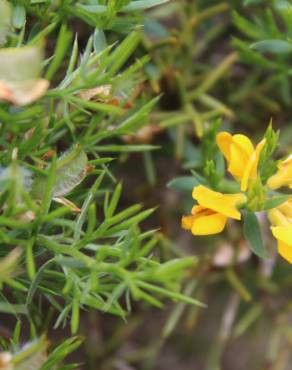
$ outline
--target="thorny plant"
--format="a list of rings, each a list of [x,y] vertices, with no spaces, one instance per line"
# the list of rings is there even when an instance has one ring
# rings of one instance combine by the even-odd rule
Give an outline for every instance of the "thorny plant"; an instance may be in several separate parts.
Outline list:
[[[35,369],[72,368],[77,365],[58,367],[63,358],[80,344],[80,338],[67,339],[47,354],[47,341],[37,338],[47,330],[46,321],[54,316],[54,329],[70,323],[73,335],[78,331],[80,311],[90,308],[125,318],[131,312],[132,300],[143,300],[157,307],[162,307],[162,297],[198,305],[202,305],[197,300],[180,293],[180,283],[187,268],[193,266],[196,261],[193,257],[178,258],[167,262],[160,261],[153,251],[159,240],[156,230],[142,231],[140,225],[154,210],[141,210],[139,203],[123,209],[119,205],[122,187],[110,170],[110,164],[118,153],[142,152],[156,148],[150,145],[127,145],[121,140],[126,135],[130,135],[148,123],[148,115],[158,99],[147,102],[137,96],[136,87],[142,77],[141,70],[149,59],[147,55],[129,63],[133,52],[141,41],[141,31],[137,25],[143,20],[141,11],[166,1],[101,1],[96,5],[64,1],[59,6],[48,1],[34,2],[11,2],[0,0],[0,32],[1,38],[0,61],[0,119],[1,123],[0,216],[1,262],[0,279],[2,289],[0,307],[2,313],[15,315],[17,321],[11,346],[3,343],[8,352],[1,354],[1,369]],[[76,16],[94,28],[84,48],[80,48],[79,37],[71,23]],[[32,342],[19,348],[20,330],[23,322],[29,322]],[[118,38],[118,43],[107,44],[105,30],[127,33]],[[45,42],[48,37],[57,39],[49,48]]]

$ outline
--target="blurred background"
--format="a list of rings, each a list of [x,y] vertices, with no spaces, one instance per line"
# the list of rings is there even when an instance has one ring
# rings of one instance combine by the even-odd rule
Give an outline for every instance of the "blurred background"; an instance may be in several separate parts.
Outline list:
[[[232,222],[224,233],[215,237],[194,237],[180,228],[181,215],[188,213],[192,205],[191,190],[194,184],[190,173],[203,174],[206,155],[217,155],[212,134],[203,129],[215,127],[246,134],[257,143],[272,120],[274,129],[281,129],[278,157],[291,152],[292,135],[291,116],[291,63],[292,59],[291,46],[278,42],[292,37],[292,4],[288,1],[272,1],[250,0],[243,1],[173,0],[146,13],[143,25],[142,45],[136,55],[150,54],[151,60],[146,66],[133,95],[145,100],[161,94],[159,102],[149,118],[150,124],[143,128],[133,137],[126,137],[125,142],[160,145],[159,150],[142,154],[121,155],[116,165],[117,176],[124,181],[123,203],[130,204],[135,199],[147,207],[160,206],[145,226],[160,228],[161,241],[158,253],[164,258],[186,255],[199,255],[198,263],[185,279],[185,292],[207,304],[206,308],[191,307],[182,303],[165,302],[163,310],[150,308],[145,304],[137,304],[127,322],[91,312],[83,317],[81,327],[86,339],[83,349],[88,369],[207,370],[290,370],[292,341],[291,290],[292,279],[289,264],[275,256],[275,246],[264,218],[262,222],[265,243],[273,258],[267,261],[252,256],[243,239],[241,225]],[[115,34],[107,33],[108,40],[114,40]]]

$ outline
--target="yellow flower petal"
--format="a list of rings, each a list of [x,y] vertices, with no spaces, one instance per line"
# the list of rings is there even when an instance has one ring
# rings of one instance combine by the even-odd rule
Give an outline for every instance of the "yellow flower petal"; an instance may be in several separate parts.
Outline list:
[[[273,235],[278,241],[278,253],[292,265],[292,197],[290,199],[276,208],[272,209],[268,212],[268,217],[273,226],[271,229]]]
[[[231,160],[230,159],[230,146],[232,142],[232,135],[227,132],[221,132],[217,134],[216,139],[217,144],[227,161]]]
[[[227,221],[227,217],[221,214],[217,213],[213,213],[209,215],[201,215],[203,216],[194,217],[194,221],[191,230],[193,235],[209,235],[216,234],[222,232],[225,226]]]
[[[233,136],[227,132],[220,132],[216,138],[217,144],[222,152],[225,158],[228,163],[228,171],[236,178],[240,179],[244,171],[245,165],[249,157],[253,151],[253,145],[249,139],[244,135],[238,134]]]
[[[252,143],[248,137],[244,135],[240,134],[232,135],[226,132],[222,132],[217,135],[216,139],[217,143],[225,158],[228,164],[228,170],[237,181],[241,181],[241,191],[247,191],[248,183],[250,179],[256,178],[257,172],[257,168],[261,152],[265,144],[265,139],[260,142],[255,149]]]
[[[237,134],[233,135],[233,142],[237,144],[241,149],[244,152],[249,156],[253,153],[254,149],[254,147],[252,143],[248,137],[244,135],[240,134]]]
[[[268,217],[270,221],[273,226],[289,226],[290,224],[289,220],[280,210],[278,206],[277,208],[271,209],[268,213]]]
[[[194,215],[195,215],[203,211],[206,211],[206,208],[200,205],[197,205],[193,206],[193,207],[191,211],[191,214]]]
[[[248,187],[248,181],[251,179],[255,179],[257,174],[257,168],[261,153],[265,145],[267,139],[263,139],[257,146],[255,151],[252,154],[249,159],[244,171],[241,181],[241,191],[246,191]]]
[[[282,242],[292,247],[292,224],[291,224],[287,226],[276,226],[271,228],[272,232],[274,236],[277,240]]]
[[[277,209],[278,209],[288,218],[292,218],[292,198],[290,198],[290,199],[278,206]]]
[[[182,219],[181,225],[183,229],[187,230],[191,230],[193,224],[194,218],[194,216],[190,215],[188,216],[183,216]]]
[[[283,167],[290,166],[292,165],[292,154],[290,154],[286,159],[279,164],[279,168]]]
[[[286,260],[291,264],[292,264],[292,246],[291,246],[280,241],[278,243],[278,253]]]
[[[199,185],[193,189],[193,193],[192,195],[194,199],[196,199],[201,206],[208,208],[229,217],[239,220],[241,219],[241,215],[236,206],[246,201],[246,198],[244,194],[223,194],[212,190],[206,187]]]
[[[290,155],[286,160],[281,162],[278,166],[278,170],[275,175],[271,176],[268,181],[267,184],[269,188],[274,189],[281,188],[279,187],[285,186],[289,186],[289,188],[292,188],[292,155]]]
[[[192,215],[182,217],[182,228],[186,229],[191,231],[193,235],[210,235],[220,233],[224,228],[227,221],[227,217],[213,210],[204,207],[200,205],[195,205],[192,210]]]
[[[246,165],[248,163],[249,157],[246,151],[241,148],[237,143],[233,142],[230,147],[230,159],[228,163],[228,170],[232,175],[234,177],[238,180],[240,180],[243,176]]]

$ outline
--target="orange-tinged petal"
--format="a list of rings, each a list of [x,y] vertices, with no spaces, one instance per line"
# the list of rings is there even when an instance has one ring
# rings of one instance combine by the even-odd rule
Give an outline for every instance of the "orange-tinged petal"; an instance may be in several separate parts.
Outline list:
[[[252,154],[249,159],[244,171],[241,181],[241,191],[246,191],[248,187],[248,183],[250,179],[255,179],[257,174],[257,168],[261,153],[265,145],[267,139],[263,139],[257,146],[255,151]]]
[[[291,246],[280,241],[278,243],[278,253],[286,260],[291,264],[292,264],[292,246]]]
[[[200,212],[204,211],[206,208],[200,205],[197,205],[193,206],[193,207],[191,211],[191,214],[194,215],[198,214]]]
[[[286,244],[291,246],[292,249],[292,224],[291,224],[287,226],[279,226],[271,227],[272,233],[276,239]]]
[[[211,209],[226,216],[239,220],[241,219],[241,215],[236,206],[246,201],[246,198],[244,194],[223,194],[212,190],[204,186],[200,185],[193,189],[193,193],[192,195],[194,199],[196,199],[201,206]]]
[[[187,230],[191,230],[193,223],[195,217],[191,215],[187,216],[183,216],[182,218],[181,225],[183,229]]]
[[[216,234],[222,232],[225,226],[227,221],[227,217],[219,213],[214,213],[212,214],[195,217],[191,230],[193,235],[209,235]]]

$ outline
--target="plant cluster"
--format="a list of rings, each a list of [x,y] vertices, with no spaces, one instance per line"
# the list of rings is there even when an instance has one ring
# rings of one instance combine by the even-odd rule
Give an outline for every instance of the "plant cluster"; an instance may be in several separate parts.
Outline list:
[[[291,155],[285,159],[279,161],[275,170],[275,164],[271,157],[277,146],[278,134],[274,132],[270,126],[267,131],[264,138],[255,148],[247,136],[240,134],[232,135],[227,132],[220,132],[216,139],[219,147],[228,164],[227,170],[240,184],[240,192],[229,194],[214,191],[203,185],[194,186],[192,197],[198,202],[193,208],[190,216],[182,217],[182,227],[191,231],[193,235],[210,235],[220,233],[224,228],[228,218],[241,219],[240,209],[244,210],[244,233],[250,244],[252,250],[260,257],[267,257],[263,244],[255,212],[267,212],[272,225],[271,229],[273,234],[278,241],[278,250],[280,255],[292,264],[292,251],[291,196],[274,191],[286,186],[291,189],[292,185],[292,166]],[[220,182],[223,178],[221,173],[212,183],[214,187],[220,188]],[[210,162],[212,170],[209,174],[213,179],[218,172],[214,163]]]
[[[131,61],[132,54],[141,41],[141,31],[138,26],[144,10],[160,4],[165,1],[101,1],[96,5],[65,1],[58,4],[48,1],[9,2],[0,0],[0,32],[1,38],[0,61],[0,142],[1,148],[0,191],[1,289],[0,312],[16,316],[17,320],[12,343],[2,342],[7,352],[1,358],[3,369],[70,369],[77,365],[60,365],[64,357],[82,343],[78,337],[65,340],[47,353],[48,342],[40,336],[47,331],[48,324],[56,329],[70,324],[72,334],[76,334],[79,326],[80,311],[92,309],[116,315],[125,319],[132,309],[132,301],[142,300],[156,307],[162,307],[162,297],[198,305],[199,301],[180,293],[180,283],[186,269],[194,265],[197,260],[193,257],[184,257],[165,261],[152,251],[159,241],[159,234],[154,230],[145,231],[139,224],[152,213],[154,209],[143,210],[140,204],[123,207],[119,205],[122,187],[109,167],[119,153],[143,152],[156,148],[150,145],[128,145],[123,138],[147,124],[147,118],[158,98],[145,102],[143,95],[137,96],[137,86],[142,77],[141,70],[150,58],[146,55]],[[75,17],[88,24],[89,37],[84,46],[80,46],[79,36],[72,23]],[[22,346],[21,328],[27,322],[30,327],[29,344]],[[106,30],[114,39],[108,44]],[[53,45],[46,45],[47,38],[54,41]]]

